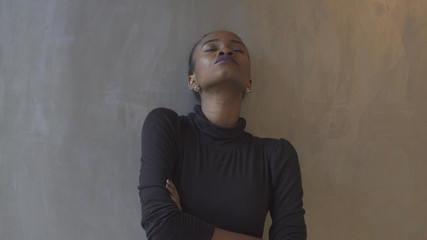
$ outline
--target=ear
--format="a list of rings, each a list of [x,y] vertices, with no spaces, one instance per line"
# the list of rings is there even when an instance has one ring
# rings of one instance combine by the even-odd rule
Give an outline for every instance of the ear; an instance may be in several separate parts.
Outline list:
[[[252,82],[251,78],[248,83],[248,86],[250,90],[251,88]]]
[[[192,76],[191,74],[188,78],[188,85],[189,89],[192,89],[192,85],[194,84],[195,80],[195,75],[193,74]]]

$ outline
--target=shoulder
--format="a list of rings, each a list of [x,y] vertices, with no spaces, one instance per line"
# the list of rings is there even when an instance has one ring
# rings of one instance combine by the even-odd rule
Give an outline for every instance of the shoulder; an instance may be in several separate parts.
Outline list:
[[[267,154],[267,159],[269,167],[269,172],[271,179],[271,185],[272,189],[276,190],[281,186],[289,184],[294,180],[291,179],[300,179],[300,172],[299,159],[295,147],[287,140],[282,138],[280,139],[266,139],[265,150]]]
[[[291,162],[298,162],[298,156],[295,147],[287,140],[283,138],[277,139],[268,138],[264,138],[264,149],[266,152],[271,165],[272,165],[274,170],[274,166],[282,166],[287,164]]]
[[[287,140],[283,138],[279,138],[281,139],[275,139],[275,141],[274,148],[275,148],[277,152],[283,152],[288,154],[292,154],[296,153],[295,147]]]
[[[278,138],[262,138],[254,136],[252,136],[252,137],[255,141],[262,142],[264,146],[264,150],[270,154],[273,158],[274,155],[287,154],[285,153],[290,154],[296,153],[296,151],[294,147],[287,139],[282,138],[276,139]]]
[[[178,118],[178,114],[174,111],[170,109],[166,108],[155,108],[149,112],[146,118],[146,122],[148,120],[154,119],[156,120],[163,119],[174,119]]]
[[[144,122],[144,125],[148,125],[169,124],[175,125],[180,119],[180,116],[174,111],[170,109],[166,108],[155,108],[149,112]]]
[[[144,122],[143,127],[143,131],[148,131],[163,132],[167,131],[168,132],[177,132],[182,127],[182,123],[185,119],[185,116],[180,116],[174,111],[170,109],[166,108],[155,108],[149,112]]]

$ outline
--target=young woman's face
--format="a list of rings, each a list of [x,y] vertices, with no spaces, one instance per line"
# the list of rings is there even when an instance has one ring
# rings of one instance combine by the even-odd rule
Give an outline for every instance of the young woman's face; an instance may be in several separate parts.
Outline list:
[[[221,89],[217,87],[219,86],[224,89],[235,91],[239,94],[242,94],[247,87],[250,87],[251,82],[250,77],[250,62],[247,48],[239,37],[234,33],[226,31],[217,31],[209,34],[201,40],[200,44],[196,48],[194,52],[194,60],[195,64],[194,75],[198,84],[201,85],[202,93],[214,89]]]

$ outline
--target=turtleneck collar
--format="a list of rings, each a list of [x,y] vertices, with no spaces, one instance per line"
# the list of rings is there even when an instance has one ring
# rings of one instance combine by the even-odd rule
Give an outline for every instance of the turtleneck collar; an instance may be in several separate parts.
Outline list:
[[[240,117],[237,124],[232,127],[222,127],[214,124],[210,122],[203,112],[200,105],[196,105],[194,108],[194,113],[191,113],[188,115],[192,118],[197,129],[202,138],[214,147],[220,150],[228,150],[237,146],[251,134],[244,131],[246,126],[246,121],[244,118]]]

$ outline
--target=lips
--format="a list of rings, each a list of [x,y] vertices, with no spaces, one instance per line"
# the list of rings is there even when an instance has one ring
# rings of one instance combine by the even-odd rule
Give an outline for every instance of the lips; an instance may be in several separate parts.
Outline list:
[[[218,57],[216,61],[215,60],[215,64],[223,62],[231,62],[237,64],[237,63],[233,57],[229,55],[223,55],[219,57]]]

